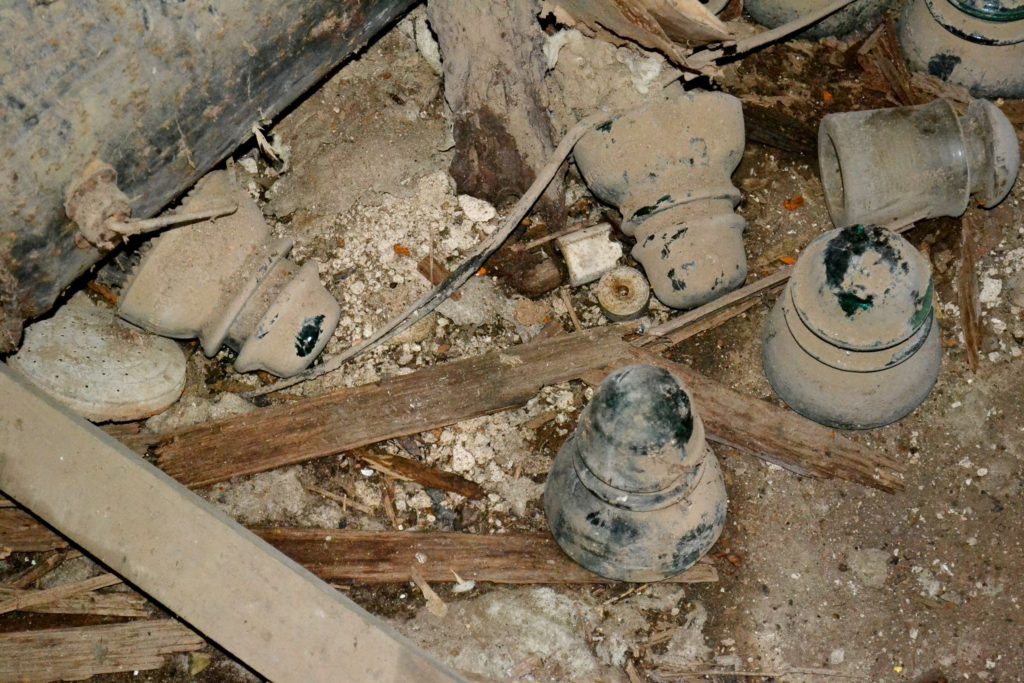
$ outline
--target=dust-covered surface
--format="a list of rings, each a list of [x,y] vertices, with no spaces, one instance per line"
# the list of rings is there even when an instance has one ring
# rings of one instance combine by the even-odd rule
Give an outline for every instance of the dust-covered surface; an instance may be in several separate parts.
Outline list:
[[[499,587],[481,585],[460,593],[447,584],[433,587],[448,606],[447,617],[433,615],[415,585],[347,588],[348,595],[442,659],[468,672],[498,679],[543,681],[820,680],[909,681],[1024,680],[1022,462],[1024,335],[1024,189],[1019,187],[990,217],[977,253],[985,334],[978,374],[967,371],[956,302],[959,232],[955,219],[924,222],[907,234],[932,260],[944,347],[943,369],[936,390],[919,410],[895,426],[853,435],[907,465],[906,492],[891,496],[851,484],[810,480],[716,446],[731,500],[725,533],[711,552],[721,582],[697,586]],[[445,170],[451,157],[439,76],[417,50],[413,19],[407,19],[295,108],[268,134],[287,164],[253,148],[235,161],[277,232],[296,240],[295,259],[317,261],[322,279],[343,306],[343,319],[326,352],[328,357],[366,336],[431,286],[416,266],[427,255],[450,269],[498,224],[487,207],[459,196]],[[201,493],[246,524],[367,529],[446,530],[486,533],[546,528],[540,503],[546,472],[593,390],[579,382],[546,388],[526,406],[373,447],[463,475],[481,484],[488,495],[481,502],[399,481],[356,460],[338,456],[217,485]],[[525,300],[486,271],[422,323],[338,372],[290,391],[310,396],[527,341],[552,322],[573,326],[561,293]],[[751,281],[791,261],[812,238],[830,228],[813,158],[750,144],[734,181],[743,190]],[[760,103],[814,102],[802,115],[813,127],[826,112],[892,104],[855,79],[860,69],[844,45],[799,42],[780,46],[726,68],[720,80],[730,92],[751,94]],[[559,131],[606,99],[642,102],[656,78],[666,78],[664,60],[569,33],[552,38],[551,84],[565,93],[552,104]],[[748,312],[673,349],[671,355],[748,395],[776,402],[760,368],[760,333],[772,300],[767,298]],[[192,354],[185,397],[169,413],[149,420],[147,428],[158,431],[254,409],[235,394],[271,378],[233,373],[227,354],[211,360]],[[102,680],[181,681],[251,680],[251,675],[211,649],[212,659],[174,658],[164,670]],[[572,177],[566,184],[572,222],[584,225],[601,221],[600,209]],[[605,324],[589,284],[567,291],[582,326]],[[96,569],[76,563],[48,582],[80,579]],[[33,557],[0,559],[0,577],[22,570]],[[341,506],[310,487],[346,496],[361,508]],[[665,320],[670,312],[652,300],[652,319]],[[27,623],[0,616],[0,631]]]

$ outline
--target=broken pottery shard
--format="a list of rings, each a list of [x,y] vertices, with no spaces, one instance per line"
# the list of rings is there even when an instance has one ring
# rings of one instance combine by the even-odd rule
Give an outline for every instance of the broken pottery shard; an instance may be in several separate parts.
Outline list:
[[[925,105],[831,114],[821,120],[818,139],[819,166],[826,203],[835,226],[842,228],[858,224],[903,225],[930,217],[957,216],[964,212],[971,196],[988,209],[1001,202],[1012,189],[1020,167],[1020,148],[1013,125],[995,105],[985,100],[972,100],[965,115],[960,117],[949,102],[939,99]]]
[[[635,319],[640,316],[647,310],[650,293],[650,288],[642,273],[634,268],[624,266],[615,268],[602,276],[595,290],[598,303],[607,318],[613,321],[623,321]]]
[[[203,178],[184,203],[185,210],[199,210],[231,201],[239,206],[235,213],[213,220],[206,220],[165,232],[145,254],[126,287],[119,306],[120,316],[152,332],[174,338],[199,338],[205,353],[212,358],[224,344],[238,353],[234,365],[239,372],[264,370],[282,377],[293,376],[308,367],[329,341],[340,319],[340,306],[320,282],[316,265],[309,261],[301,267],[287,258],[293,243],[286,239],[274,239],[259,207],[242,187],[236,184],[228,171],[216,171]]]
[[[949,82],[967,87],[974,96],[996,98],[1024,98],[1024,10],[1019,0],[911,0],[905,4],[899,23],[898,37],[902,51],[911,68]]]
[[[592,192],[603,201],[615,205],[623,215],[622,231],[637,240],[631,254],[643,267],[655,296],[668,307],[687,309],[704,304],[743,284],[748,273],[742,234],[747,222],[734,211],[742,196],[730,179],[741,159],[744,146],[744,126],[740,100],[724,93],[685,92],[679,87],[669,87],[663,97],[603,124],[583,137],[574,150],[575,161]]]
[[[679,65],[685,64],[684,47],[705,44],[710,42],[728,40],[732,35],[730,29],[698,0],[549,0],[543,3],[542,13],[552,13],[560,23],[568,26],[581,25],[602,38],[618,45],[630,41],[649,49],[657,50]]]
[[[184,355],[175,342],[148,334],[117,319],[112,311],[97,307],[87,300],[74,299],[51,318],[34,324],[27,329],[23,346],[8,363],[30,379],[35,385],[80,415],[95,422],[139,420],[161,412],[177,400],[185,386],[186,364]]]
[[[694,410],[689,394],[667,370],[647,365],[630,366],[608,376],[582,414],[576,430],[557,455],[545,487],[544,502],[547,519],[553,535],[566,554],[591,571],[610,579],[641,582],[661,580],[689,568],[713,546],[724,526],[728,499],[716,457],[706,445],[703,423]]]
[[[622,256],[622,245],[611,237],[611,226],[605,222],[558,238],[556,242],[565,261],[571,286],[579,286],[596,280],[615,267]]]
[[[764,333],[763,368],[774,391],[794,410],[815,421],[838,428],[872,428],[895,422],[914,410],[928,396],[937,379],[941,361],[940,331],[934,317],[932,284],[928,262],[907,240],[882,228],[857,226],[825,233],[807,247],[795,265],[788,286],[775,304]]]

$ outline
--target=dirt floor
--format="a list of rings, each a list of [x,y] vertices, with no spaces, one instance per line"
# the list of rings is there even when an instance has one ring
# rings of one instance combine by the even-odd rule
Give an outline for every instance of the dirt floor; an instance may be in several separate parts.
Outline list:
[[[800,478],[776,466],[716,446],[731,498],[727,528],[710,555],[721,576],[717,583],[696,585],[477,587],[465,592],[435,586],[450,610],[444,619],[432,615],[415,585],[343,588],[350,597],[456,668],[497,680],[550,681],[1011,681],[1024,680],[1024,526],[1021,382],[1024,378],[1024,181],[986,218],[977,253],[984,331],[980,368],[968,371],[957,303],[960,221],[941,219],[919,223],[906,236],[932,259],[944,352],[940,381],[922,408],[894,426],[852,435],[907,465],[906,491],[892,496],[850,483]],[[297,261],[313,260],[343,308],[342,322],[327,351],[328,357],[364,337],[430,287],[415,265],[428,254],[451,267],[498,223],[490,206],[459,195],[446,171],[452,146],[439,74],[417,46],[414,13],[289,112],[270,133],[285,162],[272,162],[254,146],[233,161],[279,233],[295,239]],[[483,533],[546,529],[540,498],[551,461],[593,390],[580,382],[545,388],[528,406],[377,446],[385,452],[407,455],[478,481],[489,495],[477,503],[405,482],[394,483],[393,520],[386,514],[385,475],[341,456],[216,485],[203,493],[243,523],[365,529],[456,530]],[[516,294],[500,279],[487,273],[470,281],[461,295],[403,335],[335,373],[293,390],[312,395],[527,341],[553,319],[572,329],[568,311],[559,291],[532,301]],[[714,85],[793,115],[814,131],[822,114],[895,104],[865,76],[855,57],[858,44],[794,41],[725,67]],[[812,238],[830,228],[813,155],[750,144],[734,181],[742,190],[751,281],[789,263]],[[662,58],[598,42],[574,32],[552,37],[553,117],[562,130],[602,101],[643,101],[653,81],[672,75]],[[760,335],[773,299],[768,297],[745,314],[679,345],[669,355],[747,394],[777,403],[761,370]],[[189,385],[180,403],[147,424],[154,432],[255,408],[234,394],[264,381],[232,372],[226,355],[211,360],[192,354]],[[198,655],[174,657],[163,670],[96,679],[114,681],[232,681],[254,677],[213,649]],[[574,224],[598,222],[601,209],[572,175],[566,186]],[[605,324],[590,285],[568,290],[583,326]],[[349,493],[373,514],[347,509],[303,488],[309,484]],[[86,561],[67,564],[50,582],[79,578],[90,570]],[[0,580],[32,559],[14,556],[0,563]],[[0,629],[44,622],[0,616]],[[650,317],[663,322],[671,312],[654,302]]]

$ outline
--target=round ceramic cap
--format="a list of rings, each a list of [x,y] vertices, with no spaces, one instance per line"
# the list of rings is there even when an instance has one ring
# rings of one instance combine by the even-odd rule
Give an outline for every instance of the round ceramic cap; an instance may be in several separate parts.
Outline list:
[[[973,16],[987,21],[1006,22],[1024,20],[1024,0],[950,0],[951,4],[961,11]]]
[[[175,342],[146,333],[117,319],[112,311],[96,307],[88,302],[71,301],[51,318],[34,324],[26,330],[24,343],[10,363],[44,391],[82,416],[95,422],[136,420],[149,417],[164,410],[176,401],[184,388],[186,376],[186,358]]]
[[[888,348],[908,338],[926,321],[932,309],[932,286],[929,266],[920,252],[899,235],[878,227],[853,226],[845,229],[828,231],[812,242],[800,256],[790,279],[790,289],[794,306],[801,319],[813,333],[831,343],[846,349],[864,351]]]
[[[695,429],[695,422],[688,395],[676,379],[666,370],[650,365],[629,366],[614,373],[602,383],[581,419],[589,424],[595,434],[589,443],[599,442],[607,446],[581,449],[580,456],[587,469],[607,484],[625,491],[654,491],[670,485],[679,475],[687,454],[686,447]]]

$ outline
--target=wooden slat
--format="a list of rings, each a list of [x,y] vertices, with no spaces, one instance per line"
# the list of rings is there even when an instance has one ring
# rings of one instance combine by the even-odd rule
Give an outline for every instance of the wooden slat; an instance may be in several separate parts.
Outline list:
[[[36,682],[60,680],[80,680],[101,674],[157,669],[163,666],[168,655],[198,650],[205,646],[203,639],[181,624],[170,619],[136,621],[120,624],[41,630],[0,634],[0,681]]]
[[[16,611],[22,611],[28,608],[52,603],[67,598],[121,583],[121,579],[117,576],[112,574],[104,574],[79,581],[60,585],[43,590],[19,591],[11,597],[0,600],[0,614]]]
[[[498,583],[554,583],[579,584],[608,582],[578,566],[562,553],[549,533],[512,533],[496,535],[430,532],[362,532],[278,527],[252,530],[310,571],[326,580],[362,583],[384,583],[403,582],[411,579],[407,568],[415,561],[429,582],[449,582],[455,580],[452,569],[464,579]],[[694,582],[717,581],[717,574],[711,564],[701,563],[670,582]],[[10,589],[0,589],[0,603],[11,593]],[[429,558],[426,564],[418,564],[417,552]],[[19,593],[40,593],[44,591],[20,591]],[[5,542],[0,533],[0,546]]]
[[[67,542],[62,538],[37,521],[33,516],[17,508],[11,507],[1,507],[0,512],[0,549],[7,548],[16,552],[39,552],[67,547]]]
[[[46,603],[23,607],[18,610],[24,612],[54,614],[81,614],[138,618],[149,616],[150,612],[147,608],[147,600],[142,596],[134,592],[91,593],[70,596]],[[0,586],[0,601],[22,597],[39,591],[21,590]],[[30,599],[21,604],[31,603]]]
[[[282,405],[177,431],[156,447],[159,467],[186,485],[200,486],[341,452],[392,438],[409,435],[524,404],[543,387],[576,378],[583,372],[622,355],[628,346],[620,339],[627,327],[611,326],[553,338],[429,368],[374,384],[339,390],[294,404]]]
[[[412,580],[410,568],[414,566],[429,583],[454,583],[456,574],[464,580],[509,584],[590,584],[611,582],[582,568],[562,552],[551,535],[546,533],[512,533],[492,535],[438,532],[368,532],[282,528],[254,529],[261,537],[326,581],[365,583],[395,583]],[[709,562],[702,561],[687,571],[666,581],[676,583],[717,582],[717,572]]]
[[[709,440],[722,443],[803,474],[825,478],[838,477],[890,492],[904,489],[902,465],[883,455],[789,410],[780,408],[767,402],[751,399],[681,364],[675,363],[642,349],[636,349],[633,354],[636,361],[664,367],[681,379],[694,396],[695,403],[706,425]]]
[[[576,378],[593,379],[627,363],[666,363],[658,355],[638,347],[650,342],[655,349],[693,329],[704,329],[708,319],[721,321],[741,311],[754,296],[784,283],[790,269],[786,269],[684,316],[686,323],[665,324],[631,344],[620,338],[629,328],[612,326],[565,335],[427,369],[381,382],[193,427],[171,434],[157,450],[161,466],[181,482],[196,486],[360,447],[369,443],[420,432],[524,403],[545,385]],[[710,429],[708,437],[807,476],[840,477],[889,492],[902,490],[901,469],[896,462],[786,409],[742,395],[691,370],[681,368]]]

